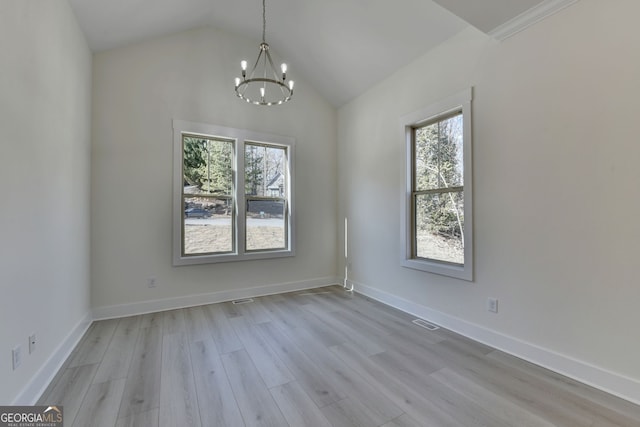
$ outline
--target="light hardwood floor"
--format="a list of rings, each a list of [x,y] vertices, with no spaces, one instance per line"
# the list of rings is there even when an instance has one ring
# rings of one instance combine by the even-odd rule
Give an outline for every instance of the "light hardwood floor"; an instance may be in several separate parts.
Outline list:
[[[337,286],[260,298],[246,304],[223,303],[97,322],[93,324],[38,403],[64,405],[65,426],[205,426],[258,426],[419,427],[432,426],[493,427],[562,426],[575,427],[640,426],[640,407],[440,328],[433,332],[412,324],[413,317],[363,297],[347,293]]]

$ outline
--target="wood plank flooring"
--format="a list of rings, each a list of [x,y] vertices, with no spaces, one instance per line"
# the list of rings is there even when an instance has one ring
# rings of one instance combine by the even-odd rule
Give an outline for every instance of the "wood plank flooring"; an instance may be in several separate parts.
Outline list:
[[[636,427],[640,426],[640,407],[445,330],[430,331],[411,323],[412,317],[364,297],[348,293],[337,286],[258,298],[247,304],[222,303],[118,319],[94,322],[39,401],[43,405],[64,405],[65,426],[98,426],[185,427],[189,426],[360,427],[416,427],[435,426],[486,427]]]

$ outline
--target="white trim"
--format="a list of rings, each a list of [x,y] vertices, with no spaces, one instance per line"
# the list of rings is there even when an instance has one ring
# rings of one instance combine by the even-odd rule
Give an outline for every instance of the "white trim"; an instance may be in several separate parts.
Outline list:
[[[35,405],[38,400],[44,392],[65,362],[68,357],[78,344],[88,329],[92,322],[91,312],[87,312],[86,314],[71,331],[61,342],[51,355],[13,401],[12,405]]]
[[[289,292],[317,288],[341,283],[341,279],[337,277],[325,277],[315,279],[249,288],[157,300],[95,308],[86,314],[61,342],[49,358],[17,396],[10,405],[35,405],[91,325],[93,321],[108,319],[195,306]]]
[[[490,31],[488,34],[497,40],[502,41],[535,24],[569,6],[577,2],[579,0],[546,0]]]
[[[295,173],[294,169],[295,157],[295,138],[227,127],[211,124],[192,122],[174,119],[173,124],[174,141],[173,154],[173,266],[180,266],[209,263],[241,261],[278,258],[295,256],[295,204],[294,197]],[[235,227],[234,232],[236,245],[235,252],[222,254],[187,256],[182,256],[182,219],[183,215],[182,192],[183,179],[182,168],[183,134],[194,134],[234,141],[234,203],[235,207],[234,218]],[[287,198],[288,206],[287,213],[288,235],[287,248],[280,250],[270,250],[246,252],[245,247],[245,218],[244,169],[244,156],[245,144],[256,142],[287,148]]]
[[[469,88],[446,98],[435,102],[422,109],[405,115],[400,118],[401,131],[405,146],[404,182],[403,195],[401,206],[401,234],[403,241],[403,251],[401,255],[400,264],[405,267],[456,278],[468,281],[473,281],[473,267],[474,263],[473,246],[473,168],[472,115],[471,104],[473,97],[473,89]],[[412,217],[413,163],[414,128],[457,110],[461,110],[463,117],[463,147],[464,205],[464,265],[455,265],[435,260],[429,260],[413,258],[413,252],[414,222]]]
[[[238,289],[170,298],[145,301],[134,303],[99,307],[93,308],[93,320],[100,320],[123,317],[161,311],[190,307],[222,302],[302,290],[339,284],[340,280],[336,277],[324,277],[304,281],[275,284],[250,288]]]
[[[640,380],[625,376],[557,352],[521,340],[441,312],[377,289],[356,282],[350,281],[357,292],[388,305],[438,325],[527,361],[629,401],[636,404],[640,404]]]

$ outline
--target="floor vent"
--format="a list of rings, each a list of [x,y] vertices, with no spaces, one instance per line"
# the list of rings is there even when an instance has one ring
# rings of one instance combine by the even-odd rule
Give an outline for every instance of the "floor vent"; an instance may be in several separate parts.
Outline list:
[[[411,322],[413,323],[424,328],[432,331],[440,329],[439,328],[439,327],[424,320],[420,319],[416,319]]]
[[[294,294],[297,296],[301,296],[316,295],[329,294],[333,292],[329,291],[323,291],[321,292],[309,292]]]
[[[252,298],[244,298],[246,299],[233,300],[232,303],[235,304],[243,304],[255,302],[254,301]]]

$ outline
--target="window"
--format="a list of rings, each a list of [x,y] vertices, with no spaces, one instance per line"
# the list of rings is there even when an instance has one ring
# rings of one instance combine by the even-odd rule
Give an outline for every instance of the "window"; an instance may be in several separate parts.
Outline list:
[[[292,138],[261,134],[245,130],[174,120],[174,265],[181,265],[282,257],[295,255],[293,245],[293,142]]]
[[[403,230],[405,253],[401,264],[407,267],[468,280],[473,278],[472,230],[471,113],[471,89],[404,117],[402,122],[406,143],[406,196],[403,205]]]

